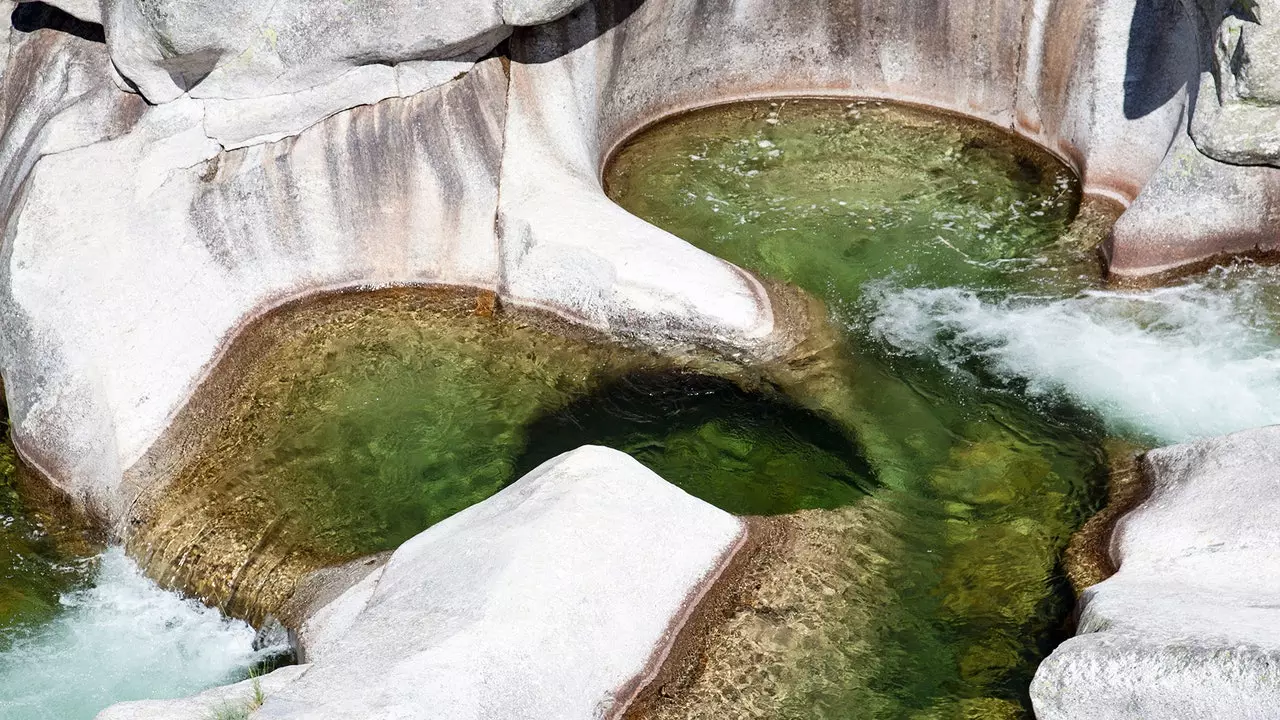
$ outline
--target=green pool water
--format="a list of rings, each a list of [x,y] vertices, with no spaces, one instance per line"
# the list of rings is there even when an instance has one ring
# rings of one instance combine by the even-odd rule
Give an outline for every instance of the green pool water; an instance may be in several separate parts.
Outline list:
[[[587,443],[623,448],[694,495],[736,511],[766,515],[856,502],[870,482],[869,468],[848,431],[776,392],[745,390],[670,359],[586,337],[569,327],[553,333],[517,313],[477,314],[472,301],[434,292],[406,290],[341,296],[285,310],[248,335],[263,347],[235,376],[207,436],[135,534],[134,546],[153,574],[170,584],[193,588],[207,601],[255,619],[279,606],[292,589],[291,581],[316,568],[395,547],[433,524],[489,496],[545,460]]]
[[[900,351],[874,324],[911,318],[884,318],[882,298],[905,289],[964,288],[993,300],[1034,292],[1067,297],[1096,283],[1095,228],[1075,220],[1080,199],[1075,179],[1056,159],[987,125],[923,110],[868,101],[793,100],[743,103],[696,112],[653,126],[622,148],[606,170],[606,189],[622,207],[720,257],[813,294],[825,303],[841,338],[822,375],[794,377],[787,390],[841,424],[860,444],[880,486],[863,507],[807,519],[847,561],[832,564],[826,552],[807,571],[842,590],[808,614],[798,610],[774,631],[804,640],[765,643],[748,627],[722,644],[750,649],[703,683],[733,690],[693,689],[693,705],[671,710],[671,717],[994,718],[1029,716],[1027,687],[1035,667],[1062,632],[1072,603],[1059,562],[1068,537],[1096,507],[1105,479],[1101,421],[1059,396],[1028,394],[1023,383],[994,376],[981,361],[981,349],[956,364]],[[733,664],[763,667],[751,681]]]

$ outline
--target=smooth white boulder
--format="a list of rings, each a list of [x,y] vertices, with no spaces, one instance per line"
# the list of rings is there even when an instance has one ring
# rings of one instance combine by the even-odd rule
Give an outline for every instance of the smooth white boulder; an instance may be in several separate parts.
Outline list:
[[[141,110],[126,133],[45,155],[38,142],[22,146],[37,155],[21,185],[21,205],[7,226],[0,276],[5,378],[17,441],[27,458],[79,499],[116,521],[130,499],[119,489],[126,470],[143,456],[244,321],[291,298],[326,289],[438,282],[495,288],[499,259],[494,233],[505,89],[501,63],[495,60],[480,65],[460,79],[422,93],[344,112],[288,140],[226,152],[207,134],[204,102],[187,99]],[[77,106],[46,121],[44,136]]]
[[[1038,720],[1272,720],[1280,709],[1280,521],[1280,426],[1276,426],[1150,451],[1142,462],[1152,495],[1117,525],[1110,550],[1119,572],[1083,593],[1078,635],[1062,644],[1039,667],[1030,691]]]
[[[245,99],[289,95],[328,84],[356,68],[428,61],[476,61],[508,36],[513,26],[551,21],[574,9],[582,0],[507,0],[503,2],[415,0],[246,0],[230,3],[194,3],[181,0],[101,0],[96,14],[87,0],[57,0],[66,9],[81,18],[96,17],[105,25],[113,62],[127,81],[153,103],[169,102],[185,94],[195,98]]]
[[[283,686],[272,685],[255,720],[417,720],[593,720],[620,711],[660,662],[687,614],[745,539],[745,523],[673,486],[622,452],[588,445],[548,461],[496,495],[436,525],[397,548],[388,563],[313,615],[301,630],[307,669]],[[161,716],[157,703],[126,703],[105,711],[98,720],[203,720],[189,709],[209,706],[187,700],[171,702],[171,714]]]

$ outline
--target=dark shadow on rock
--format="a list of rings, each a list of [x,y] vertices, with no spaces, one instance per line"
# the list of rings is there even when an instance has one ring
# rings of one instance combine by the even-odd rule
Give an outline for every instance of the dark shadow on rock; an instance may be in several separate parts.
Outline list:
[[[586,3],[562,19],[544,25],[526,28],[518,28],[513,35],[511,45],[511,60],[525,64],[535,64],[551,62],[578,49],[621,24],[643,5],[644,0],[589,0]]]
[[[1179,0],[1137,0],[1129,31],[1123,105],[1125,117],[1129,119],[1141,118],[1163,106],[1185,86],[1194,82],[1197,74],[1199,53],[1194,20]]]
[[[20,2],[11,15],[11,23],[13,28],[21,32],[28,33],[43,29],[47,29],[67,33],[88,41],[105,44],[105,31],[103,25],[82,20],[60,9],[43,2]]]

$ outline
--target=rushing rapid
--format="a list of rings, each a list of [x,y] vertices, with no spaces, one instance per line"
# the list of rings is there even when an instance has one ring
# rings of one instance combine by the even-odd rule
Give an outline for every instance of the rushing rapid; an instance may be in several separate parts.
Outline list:
[[[1066,399],[1099,414],[1115,434],[1135,434],[1161,445],[1280,422],[1280,268],[1242,265],[1216,271],[1174,287],[1143,291],[1088,290],[1067,298],[1035,295],[992,297],[976,291],[956,288],[900,288],[882,284],[871,294],[872,332],[879,339],[907,353],[933,357],[960,372],[975,367],[1034,396]]]
[[[0,635],[0,714],[5,720],[89,720],[107,705],[124,700],[184,696],[217,684],[242,679],[252,665],[282,649],[253,650],[254,630],[244,622],[228,619],[215,609],[164,590],[141,574],[135,564],[118,548],[107,549],[98,559],[91,586],[62,594],[60,611],[52,620],[34,626],[11,628]]]

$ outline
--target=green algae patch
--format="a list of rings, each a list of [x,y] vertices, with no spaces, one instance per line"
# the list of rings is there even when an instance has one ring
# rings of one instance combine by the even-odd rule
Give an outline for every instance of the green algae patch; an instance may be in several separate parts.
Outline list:
[[[689,358],[677,359],[612,343],[593,333],[535,314],[494,310],[491,296],[458,289],[408,289],[334,296],[284,308],[244,332],[170,433],[135,471],[138,485],[146,487],[148,472],[170,473],[175,480],[146,494],[133,513],[132,548],[155,578],[185,588],[235,614],[257,619],[281,606],[300,577],[313,570],[363,555],[389,550],[439,521],[490,496],[531,468],[562,452],[590,443],[619,446],[659,471],[689,470],[680,486],[696,496],[735,509],[774,514],[854,502],[868,483],[866,465],[842,432],[777,393],[741,390],[731,382],[705,380],[703,373],[731,368]],[[645,392],[593,401],[598,391],[617,386],[647,387]],[[571,419],[576,409],[595,407],[591,418]],[[711,382],[715,392],[690,392],[690,388]],[[685,422],[653,422],[677,413]]]
[[[1067,297],[1097,282],[1094,247],[1105,232],[1109,210],[1082,203],[1074,175],[1053,156],[994,127],[951,115],[879,102],[805,99],[728,105],[682,115],[651,127],[622,147],[604,173],[609,195],[624,208],[703,249],[775,281],[791,283],[819,299],[818,330],[825,319],[835,331],[826,346],[774,373],[781,388],[798,401],[835,419],[857,442],[880,484],[858,505],[805,511],[784,520],[794,524],[790,548],[746,585],[755,588],[708,646],[706,672],[646,717],[897,718],[1029,718],[1028,684],[1036,665],[1061,635],[1073,601],[1060,564],[1069,537],[1099,505],[1106,472],[1101,421],[1055,396],[1034,396],[989,372],[979,359],[947,364],[928,354],[905,353],[885,339],[882,299],[898,291],[964,288],[988,299],[1035,292]]]

